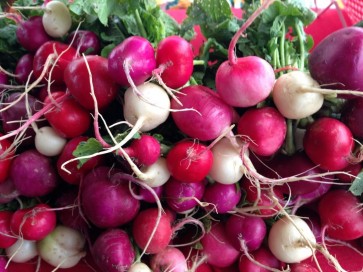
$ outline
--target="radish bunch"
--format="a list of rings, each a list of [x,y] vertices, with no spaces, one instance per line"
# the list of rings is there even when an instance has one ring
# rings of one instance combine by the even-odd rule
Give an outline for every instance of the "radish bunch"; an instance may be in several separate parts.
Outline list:
[[[211,50],[200,55],[220,58],[200,59],[193,52],[193,44],[175,28],[175,33],[169,33],[174,23],[169,20],[167,27],[151,17],[164,11],[156,9],[141,12],[127,1],[123,7],[114,1],[107,12],[100,6],[85,6],[87,16],[80,16],[79,3],[51,0],[31,8],[14,5],[14,12],[3,16],[17,28],[13,33],[22,55],[13,66],[5,66],[0,55],[0,245],[4,258],[0,259],[0,270],[17,271],[28,265],[32,271],[99,271],[106,272],[129,271],[175,271],[179,272],[224,271],[358,271],[362,269],[363,218],[360,180],[362,167],[361,80],[363,45],[363,31],[357,27],[348,27],[332,34],[310,53],[305,52],[298,64],[283,60],[284,67],[277,69],[276,61],[260,55],[240,55],[246,32],[260,17],[265,20],[286,1],[266,0],[239,26],[229,25],[235,32],[223,54]],[[199,78],[201,72],[210,71],[214,66],[213,83]],[[209,0],[207,4],[225,12],[226,2]],[[294,50],[280,41],[280,49],[287,54]],[[223,22],[202,30],[206,33],[223,26]],[[347,57],[341,57],[342,46],[351,48]],[[347,263],[343,257],[349,253],[357,262]],[[150,35],[150,30],[159,26],[161,35]],[[156,25],[141,24],[147,18]],[[21,16],[16,9],[32,16]],[[125,30],[133,30],[127,35],[122,35]],[[344,252],[336,252],[338,244]],[[219,42],[208,40],[206,44]]]

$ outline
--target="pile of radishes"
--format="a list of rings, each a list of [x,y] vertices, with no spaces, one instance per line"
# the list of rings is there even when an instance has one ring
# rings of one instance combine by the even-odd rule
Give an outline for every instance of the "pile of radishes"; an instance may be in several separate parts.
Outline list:
[[[14,71],[0,70],[0,204],[0,244],[2,259],[0,271],[16,271],[17,265],[32,264],[32,271],[39,271],[50,266],[53,271],[172,271],[176,272],[233,271],[358,271],[362,269],[363,227],[362,195],[355,195],[349,189],[362,170],[363,105],[363,28],[347,27],[332,34],[319,44],[309,56],[307,71],[295,70],[276,74],[270,63],[258,56],[236,57],[235,51],[236,42],[253,21],[253,16],[239,30],[229,45],[228,58],[218,69],[215,80],[216,89],[191,83],[194,59],[191,43],[178,36],[168,36],[155,46],[143,36],[130,36],[112,49],[107,57],[100,56],[101,38],[91,31],[73,23],[71,13],[62,1],[45,1],[43,15],[18,21],[17,41],[27,52],[19,61]],[[348,263],[330,251],[334,245],[342,247],[355,257]],[[333,101],[332,96],[338,96],[342,109],[332,115],[325,114],[325,106]],[[265,11],[273,1],[268,0],[255,12],[254,17]]]

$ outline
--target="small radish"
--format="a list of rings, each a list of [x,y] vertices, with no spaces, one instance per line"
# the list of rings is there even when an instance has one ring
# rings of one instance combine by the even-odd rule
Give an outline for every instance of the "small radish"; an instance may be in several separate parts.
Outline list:
[[[6,182],[8,178],[9,177],[11,164],[14,156],[14,151],[12,151],[12,142],[7,139],[2,139],[4,140],[0,140],[0,184]],[[2,133],[0,133],[0,136],[2,136]]]
[[[129,268],[128,272],[152,272],[152,270],[144,263],[140,262],[136,262]]]
[[[23,238],[19,238],[13,245],[5,249],[6,255],[11,262],[21,263],[25,263],[31,260],[39,254],[37,248],[37,243],[36,241],[24,240]]]
[[[98,55],[101,51],[101,41],[99,37],[95,32],[88,30],[76,30],[78,31],[73,31],[67,38],[67,42],[72,44],[73,47],[78,51],[81,56],[84,52],[84,54],[89,55]]]
[[[159,157],[156,162],[151,165],[145,166],[142,167],[140,173],[137,173],[138,176],[143,182],[151,187],[158,187],[163,185],[168,181],[170,177],[170,173],[167,167],[167,163],[165,158],[163,157]]]
[[[63,2],[55,0],[47,1],[44,7],[44,12],[42,16],[42,23],[46,32],[50,36],[54,38],[60,38],[67,34],[70,29],[72,25],[72,20],[70,12],[67,6]]]
[[[166,267],[169,271],[179,272],[183,272],[188,271],[187,262],[185,257],[181,251],[177,248],[173,247],[168,247],[163,250],[157,254],[153,255],[150,261],[150,265],[153,272],[164,272]]]
[[[40,257],[45,261],[55,267],[64,268],[70,268],[76,266],[83,257],[85,257],[86,253],[84,250],[85,244],[85,239],[83,235],[79,232],[71,228],[60,225],[58,225],[54,230],[43,239],[37,243],[38,252]]]
[[[341,121],[348,126],[352,133],[355,138],[359,139],[363,139],[363,98],[359,97],[357,97],[353,99],[349,99],[344,105],[341,112]]]
[[[16,74],[15,80],[20,84],[25,84],[29,81],[30,83],[34,81],[34,75],[32,74],[33,66],[34,54],[30,53],[27,53],[22,56],[18,61],[15,68],[15,76]]]
[[[48,126],[45,126],[41,128],[36,132],[35,140],[34,140],[37,151],[46,156],[50,157],[59,155],[62,151],[67,141],[66,139],[57,134],[53,128]]]
[[[238,262],[239,272],[246,272],[244,271],[253,272],[265,272],[274,271],[273,269],[277,270],[282,268],[282,264],[271,252],[267,247],[263,246],[258,249],[250,253],[246,254],[242,254]],[[308,272],[307,270],[303,272]]]
[[[17,237],[13,235],[13,234],[11,230],[11,219],[14,213],[10,211],[6,211],[2,210],[1,212],[0,210],[0,248],[6,249],[7,248],[13,245],[17,241]]]

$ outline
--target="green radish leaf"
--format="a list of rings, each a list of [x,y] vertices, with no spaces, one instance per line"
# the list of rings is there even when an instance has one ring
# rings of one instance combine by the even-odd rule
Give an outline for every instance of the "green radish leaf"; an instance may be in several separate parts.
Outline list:
[[[74,150],[72,154],[77,158],[79,158],[79,163],[77,167],[79,168],[83,166],[90,158],[83,158],[81,157],[88,156],[89,156],[97,153],[103,149],[102,145],[101,144],[97,139],[93,138],[90,138],[86,141],[80,142],[76,149]]]
[[[353,195],[358,196],[362,195],[363,193],[363,171],[361,172],[360,172],[351,185],[349,189],[349,190]]]

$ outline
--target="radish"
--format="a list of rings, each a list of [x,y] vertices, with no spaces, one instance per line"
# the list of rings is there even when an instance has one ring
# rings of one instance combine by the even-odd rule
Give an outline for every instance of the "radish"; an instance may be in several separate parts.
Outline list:
[[[238,122],[237,129],[238,134],[242,137],[247,137],[246,141],[250,142],[249,147],[255,154],[262,156],[270,156],[276,153],[283,145],[286,135],[287,127],[285,119],[274,107],[263,107],[262,108],[250,109],[243,113]]]
[[[267,247],[263,246],[250,253],[246,254],[242,254],[238,262],[238,267],[240,272],[246,272],[244,271],[253,272],[259,272],[280,271],[283,265],[271,252]],[[307,272],[309,271],[304,271]]]
[[[142,167],[140,172],[136,172],[137,175],[144,183],[153,188],[158,187],[163,185],[169,180],[170,176],[170,172],[168,171],[166,159],[163,157],[159,157],[155,163],[154,164]]]
[[[181,102],[180,105],[175,99],[171,101],[172,117],[179,130],[188,136],[203,141],[213,140],[223,134],[225,130],[231,126],[234,114],[232,107],[231,107],[221,100],[219,96],[212,90],[202,85],[191,85],[178,90],[180,91],[177,95],[177,100]]]
[[[152,272],[152,270],[144,263],[140,262],[136,262],[129,268],[128,272]]]
[[[269,248],[275,257],[279,260],[283,262],[290,263],[297,263],[302,261],[310,257],[314,254],[315,250],[316,243],[316,239],[312,231],[306,222],[300,218],[295,216],[290,216],[290,218],[284,217],[280,218],[277,222],[274,222],[269,232],[268,239],[268,244]]]
[[[113,229],[111,228],[101,233],[96,239],[92,246],[91,252],[96,264],[105,272],[132,271],[128,269],[132,266],[135,258],[135,252],[129,236],[124,230],[120,229]]]
[[[350,192],[342,189],[338,189],[336,190],[332,190],[327,193],[319,200],[318,209],[322,227],[326,227],[326,234],[332,238],[342,240],[342,241],[353,240],[363,237],[363,213],[359,199]]]
[[[126,39],[112,50],[108,57],[108,69],[113,80],[124,87],[136,86],[145,82],[151,75],[156,66],[155,53],[152,44],[145,38],[138,36],[133,36]]]
[[[179,249],[172,247],[168,247],[163,250],[157,254],[153,255],[150,261],[150,265],[153,272],[173,271],[176,272],[184,272],[188,271],[187,262],[184,255],[183,254]]]
[[[140,187],[138,191],[138,197],[136,197],[144,202],[151,203],[156,203],[157,201],[157,200],[153,194],[147,189],[143,187]],[[151,187],[150,187],[155,193],[158,199],[159,199],[163,196],[164,190],[164,186],[162,185],[163,186]],[[167,184],[166,182],[165,184]]]
[[[37,243],[37,247],[39,252],[39,256],[45,261],[55,267],[62,268],[68,268],[76,266],[83,257],[85,257],[86,253],[84,250],[85,243],[85,239],[83,235],[79,232],[71,228],[60,225],[58,225],[54,230],[43,239]]]
[[[228,52],[228,60],[222,63],[218,68],[215,79],[216,87],[217,92],[224,101],[228,104],[235,107],[247,107],[254,106],[266,99],[271,93],[275,80],[275,74],[271,65],[265,60],[256,56],[250,56],[237,58],[234,51],[238,40],[241,35],[262,11],[268,7],[274,0],[263,1],[263,5],[253,13],[242,26],[232,39],[229,45]]]
[[[44,11],[42,18],[42,23],[46,32],[50,36],[54,38],[60,38],[67,34],[70,29],[72,25],[72,20],[70,12],[67,6],[63,2],[55,0],[45,2]]]
[[[343,169],[349,165],[354,146],[354,142],[352,133],[346,125],[340,121],[336,119],[328,117],[323,117],[316,120],[308,127],[304,137],[304,149],[307,155],[316,165],[325,170],[334,171]]]
[[[118,86],[115,81],[111,77],[108,68],[108,62],[107,58],[95,55],[90,55],[75,59],[68,64],[64,71],[64,81],[69,91],[79,104],[89,110],[94,110],[97,102],[97,107],[101,110],[107,107],[116,97],[118,93]]]
[[[363,64],[363,59],[362,55],[363,49],[363,29],[356,26],[350,26],[335,31],[331,33],[320,42],[309,55],[308,66],[311,76],[321,84],[327,85],[332,88],[363,91],[363,80],[361,74],[361,68]],[[350,53],[345,55],[340,54],[343,50]]]
[[[9,82],[8,75],[4,72],[0,70],[0,95],[2,95],[2,94],[6,89],[6,84],[7,86]]]
[[[0,184],[6,182],[9,176],[10,172],[11,165],[14,155],[14,153],[11,141],[7,139],[2,139],[4,140],[0,140]],[[0,133],[0,136],[2,136],[2,133]]]
[[[89,55],[99,55],[101,51],[101,42],[99,37],[95,32],[88,30],[78,30],[71,32],[67,38],[67,42],[73,46],[78,51],[81,56],[84,52],[84,54]]]
[[[186,141],[181,141],[175,144],[169,151],[166,158],[168,170],[173,177],[181,181],[186,182],[199,182],[203,181],[208,174],[212,166],[213,162],[213,154],[209,148],[204,144],[189,140],[184,140]]]
[[[35,142],[35,147],[39,153],[49,157],[56,156],[60,154],[66,144],[67,140],[59,135],[60,134],[57,134],[53,128],[48,126],[44,126],[37,131],[36,134],[34,142]]]
[[[31,260],[39,254],[37,248],[37,242],[35,241],[25,240],[21,238],[19,238],[13,245],[5,249],[6,256],[8,257],[9,261],[15,262],[18,263],[25,263]]]
[[[11,219],[13,215],[13,212],[9,211],[2,211],[4,210],[0,211],[0,248],[6,249],[7,248],[13,245],[13,244],[17,242],[17,237],[13,235],[13,234],[11,230]]]
[[[363,98],[359,97],[357,97],[353,99],[350,99],[345,103],[343,108],[341,112],[341,120],[351,131],[354,137],[358,139],[363,139],[363,117],[362,119],[363,113]]]
[[[25,84],[29,81],[30,83],[34,81],[34,76],[32,72],[33,68],[34,53],[27,53],[22,56],[18,61],[15,68],[15,76],[16,74],[15,80],[20,84]]]
[[[4,204],[9,203],[13,200],[19,197],[19,193],[16,189],[14,184],[10,178],[8,178],[8,179],[1,183],[0,184],[0,204]]]

